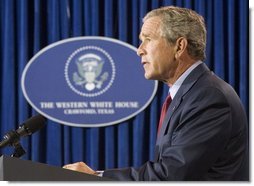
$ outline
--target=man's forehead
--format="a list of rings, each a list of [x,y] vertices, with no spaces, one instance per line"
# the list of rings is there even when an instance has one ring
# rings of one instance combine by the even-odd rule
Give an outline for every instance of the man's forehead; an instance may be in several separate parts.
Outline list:
[[[151,32],[154,33],[160,29],[161,21],[159,17],[150,17],[152,18],[148,18],[147,21],[146,19],[143,25],[142,26],[141,31],[141,35],[144,35],[151,34]]]

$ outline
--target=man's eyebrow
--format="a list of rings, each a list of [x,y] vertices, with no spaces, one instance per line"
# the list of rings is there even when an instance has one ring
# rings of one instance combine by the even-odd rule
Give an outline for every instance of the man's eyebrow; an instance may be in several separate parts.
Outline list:
[[[141,33],[139,36],[140,41],[142,38],[150,37],[149,36],[148,34]]]

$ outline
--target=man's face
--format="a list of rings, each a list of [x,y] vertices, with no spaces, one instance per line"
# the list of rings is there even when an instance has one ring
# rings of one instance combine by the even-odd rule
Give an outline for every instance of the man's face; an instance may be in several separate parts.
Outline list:
[[[145,21],[142,27],[140,35],[140,39],[142,42],[139,47],[137,52],[141,59],[145,72],[145,78],[148,79],[159,80],[169,82],[172,77],[173,77],[177,67],[177,63],[175,60],[175,47],[167,42],[166,38],[161,36],[161,31],[160,27],[162,23],[159,17],[151,17]]]

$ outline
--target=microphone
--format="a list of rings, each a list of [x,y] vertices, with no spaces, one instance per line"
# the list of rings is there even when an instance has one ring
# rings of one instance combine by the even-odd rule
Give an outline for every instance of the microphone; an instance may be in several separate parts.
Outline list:
[[[20,137],[27,136],[32,134],[39,130],[45,126],[46,118],[41,115],[38,115],[34,116],[25,121],[16,131],[12,130],[8,132],[4,135],[3,139],[0,143],[0,148],[8,145],[13,146],[19,142]]]

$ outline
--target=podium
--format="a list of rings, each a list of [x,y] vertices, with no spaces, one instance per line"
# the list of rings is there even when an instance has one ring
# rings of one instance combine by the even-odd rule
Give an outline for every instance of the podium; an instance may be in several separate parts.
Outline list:
[[[0,181],[113,181],[113,180],[103,177],[96,176],[69,170],[58,167],[45,164],[31,161],[29,160],[24,160],[12,157],[6,156],[1,156],[0,159]]]

